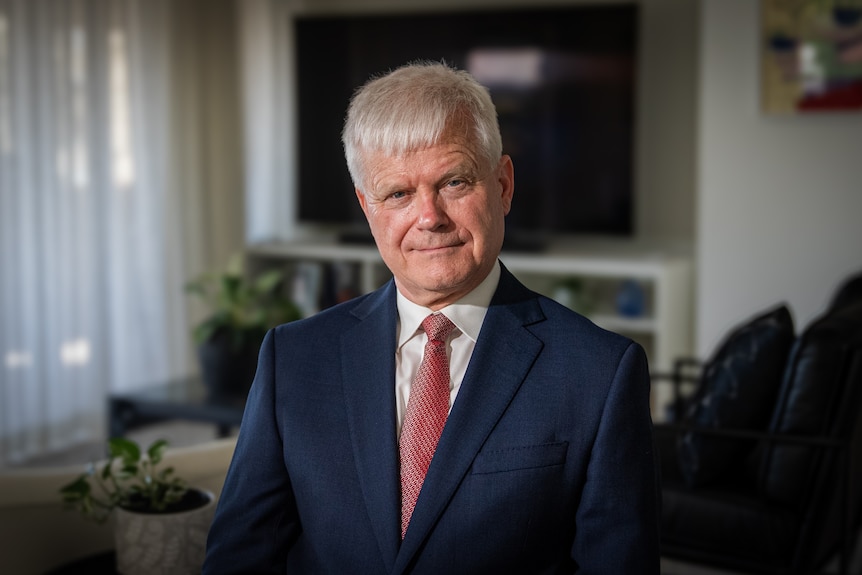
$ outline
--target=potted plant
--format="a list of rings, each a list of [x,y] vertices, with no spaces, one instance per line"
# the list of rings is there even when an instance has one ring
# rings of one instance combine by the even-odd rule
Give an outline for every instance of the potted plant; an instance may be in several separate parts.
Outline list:
[[[278,270],[269,270],[252,279],[244,273],[242,257],[234,255],[224,272],[205,274],[186,284],[186,291],[200,298],[209,309],[209,315],[193,329],[193,337],[198,346],[198,352],[204,381],[212,393],[218,395],[233,395],[246,393],[253,379],[260,345],[267,329],[300,318],[298,307],[283,293],[283,274]]]
[[[173,468],[158,469],[168,444],[163,440],[156,441],[144,452],[135,441],[123,438],[113,438],[108,441],[109,457],[99,470],[94,464],[83,474],[59,490],[67,507],[80,511],[87,518],[103,524],[111,515],[115,517],[114,532],[117,570],[124,575],[141,575],[155,573],[199,573],[204,559],[206,536],[216,507],[213,493],[188,486],[184,480],[175,476]]]

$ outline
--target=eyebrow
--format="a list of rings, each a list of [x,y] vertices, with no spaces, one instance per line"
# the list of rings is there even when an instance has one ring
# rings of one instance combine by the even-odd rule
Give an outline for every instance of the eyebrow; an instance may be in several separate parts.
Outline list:
[[[462,163],[443,174],[437,181],[438,186],[443,183],[456,177],[460,177],[473,182],[479,181],[481,179],[476,168],[472,167],[465,163]]]
[[[478,170],[468,162],[462,162],[443,173],[435,182],[435,186],[439,187],[445,182],[457,177],[465,179],[472,183],[479,181],[482,179],[479,175]],[[403,185],[399,182],[389,184],[384,182],[380,187],[374,191],[382,197],[386,197],[395,192],[412,189],[412,186]]]

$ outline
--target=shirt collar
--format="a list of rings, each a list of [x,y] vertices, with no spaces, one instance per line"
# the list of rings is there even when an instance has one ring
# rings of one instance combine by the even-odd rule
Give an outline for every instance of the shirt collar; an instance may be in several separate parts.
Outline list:
[[[486,313],[499,282],[501,273],[499,263],[494,266],[488,275],[476,288],[459,300],[439,310],[443,313],[454,323],[458,330],[475,343],[478,337]],[[409,300],[396,290],[397,306],[399,318],[398,349],[419,331],[421,323],[428,315],[434,312]]]

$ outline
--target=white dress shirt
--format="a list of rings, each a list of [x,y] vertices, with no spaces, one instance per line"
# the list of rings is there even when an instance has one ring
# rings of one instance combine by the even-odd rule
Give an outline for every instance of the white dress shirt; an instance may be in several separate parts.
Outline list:
[[[438,311],[445,314],[456,326],[449,338],[447,347],[450,369],[450,410],[455,401],[492,297],[496,290],[500,276],[499,262],[480,285],[458,301]],[[397,431],[399,438],[413,380],[421,362],[427,337],[421,326],[422,321],[434,311],[410,301],[399,292],[397,294],[397,306],[399,317],[397,336],[396,363],[396,391]]]

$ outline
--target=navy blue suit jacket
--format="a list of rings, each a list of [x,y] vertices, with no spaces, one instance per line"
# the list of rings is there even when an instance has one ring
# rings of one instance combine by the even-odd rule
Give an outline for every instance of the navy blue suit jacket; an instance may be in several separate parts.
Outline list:
[[[504,268],[460,389],[436,451],[403,542],[400,536],[399,469],[395,406],[396,288],[392,282],[372,293],[302,320],[277,327],[265,338],[234,455],[208,541],[204,574],[251,573],[338,574],[445,574],[520,573],[644,574],[659,572],[658,494],[649,409],[649,381],[643,349],[628,339],[600,329],[581,316],[527,289]]]

